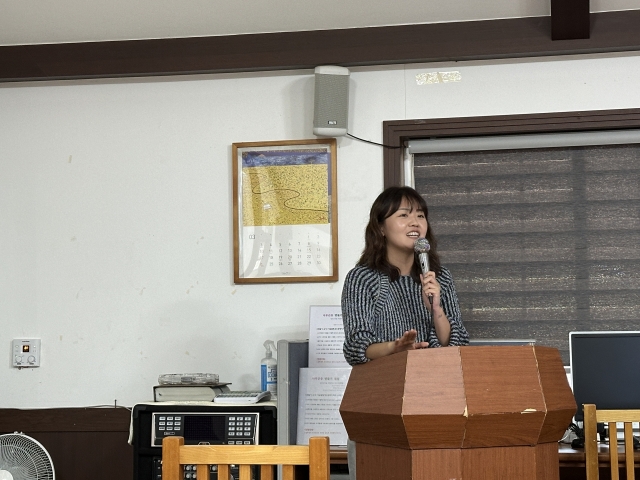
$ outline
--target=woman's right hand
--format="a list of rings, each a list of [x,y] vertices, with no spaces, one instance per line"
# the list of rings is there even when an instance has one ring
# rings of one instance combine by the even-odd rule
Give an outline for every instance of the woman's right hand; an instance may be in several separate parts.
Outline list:
[[[404,333],[402,337],[390,342],[376,343],[370,345],[365,352],[366,357],[372,360],[377,358],[409,350],[419,349],[428,347],[428,342],[416,342],[417,334],[417,330],[413,329]]]
[[[403,351],[410,350],[419,349],[428,347],[428,342],[420,342],[416,343],[417,333],[416,329],[411,329],[413,330],[406,331],[403,336],[397,339],[393,342],[394,346],[394,349],[392,353],[398,353]]]

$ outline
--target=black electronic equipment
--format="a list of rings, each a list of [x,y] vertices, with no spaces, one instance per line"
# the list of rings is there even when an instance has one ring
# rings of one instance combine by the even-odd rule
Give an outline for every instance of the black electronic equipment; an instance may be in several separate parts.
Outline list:
[[[262,403],[242,405],[225,405],[221,404],[201,405],[152,403],[135,405],[132,414],[132,442],[134,450],[134,480],[161,480],[161,439],[170,434],[185,437],[185,444],[260,444],[272,445],[277,444],[277,411],[275,403]],[[195,478],[195,473],[185,467],[185,479]],[[211,471],[210,480],[217,480],[217,471]],[[232,477],[237,480],[237,473],[232,469]]]
[[[175,412],[171,413],[163,412],[152,412],[152,423],[151,446],[162,446],[162,439],[168,436],[182,436],[185,440],[185,445],[209,444],[214,445],[228,444],[233,445],[255,445],[259,436],[259,414],[255,412],[244,412],[238,410],[234,412]]]
[[[578,407],[575,418],[578,422],[583,420],[583,404],[595,404],[598,409],[640,409],[640,339],[640,331],[593,331],[589,332],[570,332],[569,340],[570,348],[570,361],[573,393]]]

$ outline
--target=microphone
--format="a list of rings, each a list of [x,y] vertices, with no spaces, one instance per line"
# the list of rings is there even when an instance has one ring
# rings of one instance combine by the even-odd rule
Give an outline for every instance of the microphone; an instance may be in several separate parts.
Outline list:
[[[419,260],[421,268],[423,274],[426,274],[429,270],[429,262],[428,253],[430,249],[430,244],[426,238],[420,238],[415,241],[414,246],[414,250],[418,255]],[[428,299],[431,306],[433,306],[433,295],[429,293]]]

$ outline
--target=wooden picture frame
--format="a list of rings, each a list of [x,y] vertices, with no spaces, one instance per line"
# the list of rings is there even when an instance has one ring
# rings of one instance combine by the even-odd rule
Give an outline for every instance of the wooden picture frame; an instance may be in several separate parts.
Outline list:
[[[336,186],[337,155],[336,138],[322,139],[232,143],[233,171],[233,210],[234,284],[263,283],[328,282],[338,281],[337,193]]]

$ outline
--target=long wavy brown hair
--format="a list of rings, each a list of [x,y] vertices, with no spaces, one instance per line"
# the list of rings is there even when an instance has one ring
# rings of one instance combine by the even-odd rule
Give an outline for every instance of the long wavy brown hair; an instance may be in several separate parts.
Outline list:
[[[406,186],[402,187],[393,186],[386,189],[378,196],[371,207],[369,221],[365,231],[365,246],[358,264],[377,270],[389,276],[391,282],[396,280],[401,276],[398,268],[390,264],[387,257],[386,239],[382,233],[382,227],[386,219],[395,213],[400,207],[402,201],[406,199],[413,208],[423,211],[428,224],[426,238],[431,246],[428,253],[430,269],[439,275],[441,270],[440,260],[437,251],[437,243],[428,219],[428,208],[425,200],[415,189]],[[411,273],[412,277],[416,282],[420,282],[421,267],[416,253]]]

